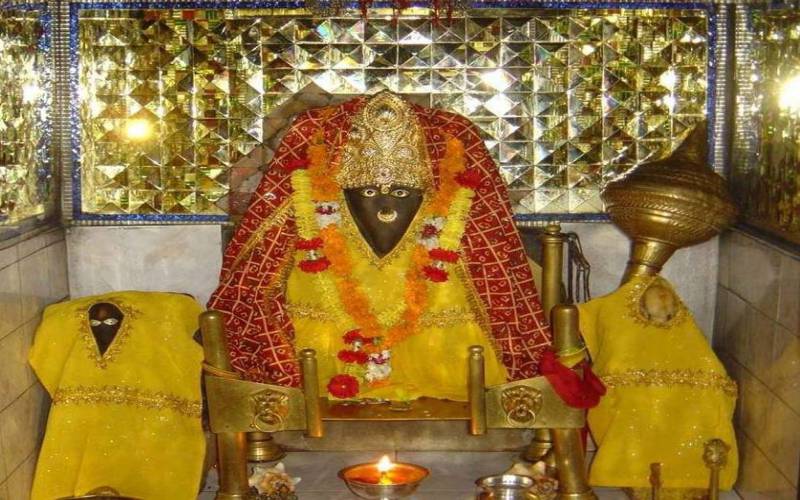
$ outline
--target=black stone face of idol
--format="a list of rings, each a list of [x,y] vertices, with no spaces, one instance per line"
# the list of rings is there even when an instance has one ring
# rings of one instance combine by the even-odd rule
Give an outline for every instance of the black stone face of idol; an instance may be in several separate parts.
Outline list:
[[[125,315],[114,305],[110,303],[100,302],[91,306],[89,310],[89,317],[92,332],[99,351],[102,356],[105,353],[118,333]],[[100,321],[100,324],[91,325],[91,322]],[[106,321],[111,319],[116,319],[116,322]]]
[[[344,193],[348,208],[362,236],[377,256],[382,257],[389,253],[402,239],[418,211],[423,200],[423,192],[419,189],[393,184],[388,187],[370,186],[345,189]]]

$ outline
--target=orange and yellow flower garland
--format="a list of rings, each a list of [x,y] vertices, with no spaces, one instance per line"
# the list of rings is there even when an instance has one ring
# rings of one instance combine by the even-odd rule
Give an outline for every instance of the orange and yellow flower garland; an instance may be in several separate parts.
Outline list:
[[[446,265],[457,261],[459,248],[478,178],[465,169],[464,146],[458,139],[451,137],[447,139],[445,155],[439,163],[440,186],[430,204],[428,220],[445,219],[439,230],[429,223],[412,251],[412,263],[406,272],[404,292],[405,308],[400,321],[388,328],[382,327],[371,307],[368,298],[359,285],[352,280],[352,261],[339,225],[330,223],[321,228],[317,218],[320,204],[325,204],[325,214],[330,214],[330,206],[336,205],[341,188],[336,181],[336,165],[330,163],[330,156],[321,131],[317,131],[307,149],[308,161],[298,161],[292,174],[293,198],[299,236],[298,250],[306,251],[306,258],[298,263],[302,271],[315,273],[330,270],[343,308],[353,321],[365,342],[362,347],[367,352],[381,352],[406,339],[418,330],[419,319],[427,307],[428,295],[425,280],[439,282],[448,280]],[[436,246],[430,249],[430,238],[435,238]],[[427,243],[423,244],[423,237],[428,238]]]

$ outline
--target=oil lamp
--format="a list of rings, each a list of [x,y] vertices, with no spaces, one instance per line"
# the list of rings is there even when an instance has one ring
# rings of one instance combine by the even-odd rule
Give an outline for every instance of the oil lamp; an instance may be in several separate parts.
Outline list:
[[[426,468],[414,464],[404,463],[394,463],[385,455],[376,463],[366,463],[350,466],[339,471],[339,476],[346,484],[352,493],[361,498],[379,500],[388,500],[404,498],[414,493],[420,482],[430,474]]]

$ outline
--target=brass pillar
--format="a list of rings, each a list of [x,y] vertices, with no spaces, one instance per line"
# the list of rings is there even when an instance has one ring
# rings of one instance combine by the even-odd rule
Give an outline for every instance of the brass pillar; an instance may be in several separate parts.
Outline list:
[[[555,461],[558,472],[559,489],[558,496],[559,500],[597,500],[596,496],[588,484],[585,457],[579,429],[553,429],[552,432]]]
[[[563,249],[565,238],[561,232],[560,223],[551,223],[545,229],[544,234],[540,236],[542,247],[542,267],[541,300],[545,317],[549,319],[553,307],[562,302]],[[552,454],[552,437],[549,429],[536,429],[531,443],[523,454],[523,458],[527,461],[533,462],[544,461],[551,468],[555,466]]]
[[[323,436],[323,431],[319,395],[319,385],[317,367],[317,363],[314,349],[305,349],[300,352],[300,357],[302,372],[302,377],[303,391],[305,399],[307,428],[306,435],[310,437],[318,438]]]
[[[470,412],[470,428],[469,430],[471,435],[480,435],[485,434],[487,425],[486,420],[485,376],[485,369],[483,351],[483,347],[479,346],[471,346],[469,349],[468,384],[468,388]]]
[[[250,462],[270,462],[279,460],[286,455],[285,451],[275,442],[271,434],[263,432],[247,432],[247,460]]]
[[[554,458],[559,480],[559,498],[587,500],[597,498],[588,484],[585,455],[579,429],[552,429]],[[579,311],[575,305],[557,305],[552,309],[551,316],[555,347],[561,352],[569,351],[574,352],[582,345],[579,334]]]
[[[245,433],[226,432],[216,434],[217,448],[217,462],[219,478],[219,489],[216,496],[216,500],[244,500],[249,494],[246,451],[247,447]],[[222,315],[219,311],[210,310],[201,314],[200,321],[206,363],[219,370],[233,372],[229,358],[224,333]]]

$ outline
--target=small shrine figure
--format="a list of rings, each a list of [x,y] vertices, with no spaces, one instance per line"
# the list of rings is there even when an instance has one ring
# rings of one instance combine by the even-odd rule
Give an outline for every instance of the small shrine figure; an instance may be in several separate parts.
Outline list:
[[[193,339],[202,307],[191,297],[179,294],[152,292],[115,292],[51,305],[45,311],[29,355],[31,365],[53,400],[33,482],[32,500],[50,500],[112,490],[124,496],[152,500],[188,500],[196,498],[201,479],[205,449],[205,441],[201,421],[201,376],[202,348]]]
[[[296,386],[300,383],[296,351],[307,348],[316,349],[323,394],[340,399],[371,398],[409,400],[423,396],[466,401],[466,359],[469,346],[480,345],[487,351],[486,384],[496,384],[537,375],[539,358],[549,343],[549,334],[520,238],[512,219],[506,188],[474,125],[460,115],[414,105],[387,91],[371,97],[360,97],[340,105],[310,110],[298,116],[285,136],[225,254],[220,284],[208,307],[223,311],[232,365],[250,380]]]
[[[621,287],[612,293],[580,305],[580,328],[593,362],[593,368],[608,390],[598,406],[588,411],[588,424],[598,447],[590,472],[590,483],[597,486],[626,487],[634,498],[651,498],[651,465],[658,464],[662,499],[704,497],[709,483],[709,471],[704,462],[705,446],[708,441],[720,441],[731,447],[730,460],[718,471],[721,488],[730,490],[737,474],[736,440],[732,420],[738,385],[731,379],[674,288],[659,272],[675,250],[707,240],[732,223],[737,213],[723,180],[706,166],[706,127],[702,122],[670,157],[641,165],[624,177],[608,184],[602,195],[612,220],[633,240],[630,258]]]

